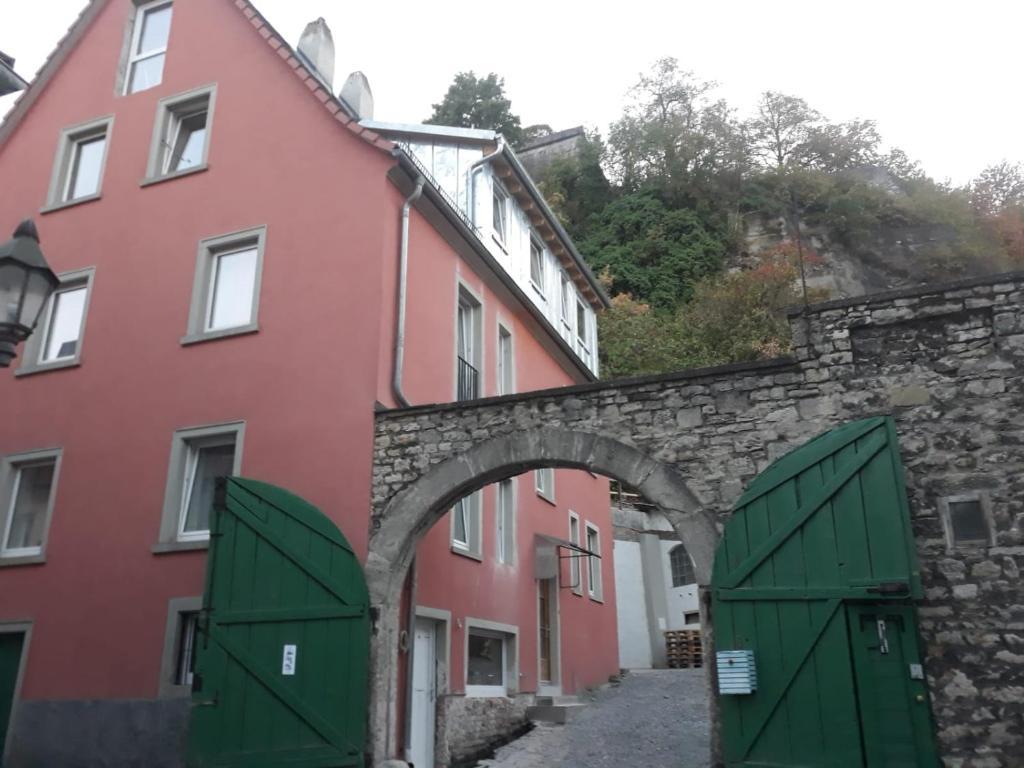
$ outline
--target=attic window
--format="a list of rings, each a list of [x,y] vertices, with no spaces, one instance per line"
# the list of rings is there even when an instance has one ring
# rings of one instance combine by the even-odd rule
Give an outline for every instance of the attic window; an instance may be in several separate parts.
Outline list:
[[[503,246],[507,241],[507,204],[508,198],[504,191],[495,183],[493,190],[492,217],[492,224],[495,236]]]
[[[158,105],[147,175],[149,181],[205,169],[207,160],[215,92],[215,86],[207,86],[182,94],[178,94],[161,100]]]
[[[158,0],[138,7],[135,14],[127,64],[127,76],[125,80],[125,94],[132,94],[161,84],[172,14],[172,3],[164,0]]]

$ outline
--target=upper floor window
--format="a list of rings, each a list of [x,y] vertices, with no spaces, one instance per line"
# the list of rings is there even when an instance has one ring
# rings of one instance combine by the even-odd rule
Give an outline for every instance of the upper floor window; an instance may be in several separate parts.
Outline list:
[[[0,517],[2,525],[0,541],[0,558],[16,558],[23,563],[25,557],[37,562],[42,556],[52,511],[61,454],[60,450],[34,452],[7,457],[3,463]]]
[[[560,272],[560,318],[565,330],[568,332],[571,328],[574,293],[572,284],[565,272]]]
[[[588,355],[589,349],[587,326],[587,314],[585,304],[577,298],[576,309],[576,330],[577,340],[583,353]]]
[[[495,182],[493,187],[492,206],[492,224],[495,236],[503,246],[507,243],[508,227],[508,196]]]
[[[600,534],[597,528],[587,522],[586,527],[586,548],[591,554],[587,556],[588,593],[592,599],[599,601],[603,599],[603,590],[601,570],[601,553]]]
[[[138,6],[135,13],[127,64],[127,74],[125,78],[125,93],[130,94],[153,87],[161,83],[172,15],[172,3],[166,0],[158,0]]]
[[[188,343],[258,330],[257,317],[266,227],[258,227],[253,229],[205,240],[200,243],[188,329],[182,343]]]
[[[534,287],[543,295],[545,295],[545,276],[543,254],[543,249],[541,245],[535,238],[531,237],[530,242],[530,280]]]
[[[456,364],[457,368],[456,375],[457,381],[456,400],[468,400],[480,397],[480,359],[481,355],[480,332],[480,303],[464,288],[460,286],[456,322]]]
[[[16,372],[18,376],[79,364],[86,315],[95,270],[90,268],[61,274],[59,287],[45,305],[37,331],[27,340],[22,365]]]
[[[61,130],[47,203],[48,207],[61,207],[68,204],[94,199],[100,194],[106,155],[113,118],[107,117]]]
[[[158,104],[146,180],[154,180],[205,168],[207,160],[210,128],[215,92],[214,85],[163,99]]]
[[[695,573],[692,561],[684,545],[678,543],[670,552],[670,564],[672,587],[680,587],[695,583],[696,581]]]
[[[535,489],[537,494],[551,503],[555,503],[555,472],[553,467],[547,467],[535,470]]]
[[[482,555],[481,521],[482,517],[482,492],[478,491],[459,500],[451,509],[452,520],[451,537],[451,547],[453,551],[480,559]]]
[[[499,325],[498,340],[497,371],[497,387],[499,396],[515,393],[514,370],[513,343],[511,333],[503,326]]]

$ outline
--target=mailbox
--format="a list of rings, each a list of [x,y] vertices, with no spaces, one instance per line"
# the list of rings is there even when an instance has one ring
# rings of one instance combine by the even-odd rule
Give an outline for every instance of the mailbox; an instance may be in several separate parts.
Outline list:
[[[716,655],[719,690],[720,695],[733,695],[750,694],[757,690],[757,678],[753,650],[730,650],[728,651],[718,651]]]

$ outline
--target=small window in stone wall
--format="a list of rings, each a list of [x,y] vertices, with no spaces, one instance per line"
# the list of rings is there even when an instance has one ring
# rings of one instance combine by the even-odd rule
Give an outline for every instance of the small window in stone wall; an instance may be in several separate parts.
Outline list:
[[[973,493],[947,497],[940,500],[940,509],[948,546],[952,548],[959,547],[983,547],[993,544],[993,531],[987,493]]]

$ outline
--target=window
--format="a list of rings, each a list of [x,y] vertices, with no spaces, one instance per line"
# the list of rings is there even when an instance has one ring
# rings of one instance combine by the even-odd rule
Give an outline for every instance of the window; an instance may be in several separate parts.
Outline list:
[[[59,450],[30,452],[6,457],[3,463],[1,503],[2,523],[0,543],[0,562],[4,561],[8,564],[18,562],[39,562],[44,554],[45,542],[52,513],[61,454]]]
[[[495,180],[493,185],[492,208],[492,224],[495,236],[503,247],[507,243],[508,227],[508,197]]]
[[[514,482],[511,478],[497,483],[497,508],[496,512],[497,526],[496,537],[498,562],[505,564],[513,564],[515,559],[515,505]]]
[[[514,691],[516,678],[515,650],[516,636],[516,628],[485,622],[467,620],[466,673],[465,692],[467,696],[505,696]]]
[[[530,242],[530,280],[535,289],[540,292],[542,296],[545,295],[545,277],[543,253],[543,249],[540,243],[532,236]]]
[[[551,503],[555,503],[555,498],[554,479],[555,481],[554,468],[542,468],[535,471],[535,488],[538,495]]]
[[[147,183],[203,169],[206,167],[215,90],[213,85],[159,100],[147,171]]]
[[[940,499],[939,505],[946,536],[948,548],[986,547],[994,544],[989,497],[984,492],[974,492]]]
[[[21,366],[15,371],[18,376],[77,365],[80,359],[84,327],[95,269],[90,268],[61,274],[59,288],[51,297],[41,313],[39,325],[26,342]]]
[[[187,335],[181,341],[185,344],[258,330],[257,318],[262,267],[266,236],[266,227],[257,228],[206,240],[200,242]]]
[[[681,543],[670,550],[669,556],[670,560],[671,579],[673,588],[680,587],[696,583],[694,567],[691,559],[686,549]]]
[[[595,554],[587,556],[588,593],[591,598],[598,601],[602,599],[603,593],[601,574],[600,543],[600,535],[598,529],[588,523],[586,527],[586,549]]]
[[[574,294],[572,284],[565,272],[560,272],[561,301],[560,306],[560,317],[564,330],[567,332],[571,331],[572,313]]]
[[[499,325],[498,334],[497,379],[497,387],[499,396],[515,393],[513,345],[511,333],[503,326]]]
[[[160,539],[155,551],[159,552],[207,545],[209,536],[210,516],[214,503],[217,478],[240,474],[244,422],[178,430],[173,437]]]
[[[570,560],[570,575],[572,592],[577,595],[582,595],[582,587],[580,561],[580,557],[578,552],[574,551]],[[570,511],[569,516],[569,540],[572,544],[580,546],[580,521],[578,516],[574,513]]]
[[[482,556],[481,545],[481,527],[482,493],[478,491],[459,500],[453,507],[451,511],[452,520],[451,539],[451,547],[454,552],[471,556],[480,560]]]
[[[687,625],[700,624],[700,618],[699,611],[693,611],[691,612],[684,612],[684,623]]]
[[[169,602],[161,666],[159,692],[161,697],[176,697],[189,695],[194,676],[196,647],[199,640],[199,619],[202,602],[200,597],[172,598]]]
[[[478,398],[481,394],[480,368],[481,352],[480,336],[481,332],[481,304],[465,287],[460,285],[458,299],[456,321],[456,399],[461,401]]]
[[[577,340],[582,350],[586,353],[589,349],[587,327],[587,316],[586,307],[581,301],[577,300],[576,307],[576,328]]]
[[[45,211],[95,199],[100,195],[108,143],[113,121],[112,116],[65,129],[61,132]]]
[[[135,11],[128,53],[124,93],[129,94],[148,89],[161,83],[172,15],[172,4],[163,0],[140,5]]]

